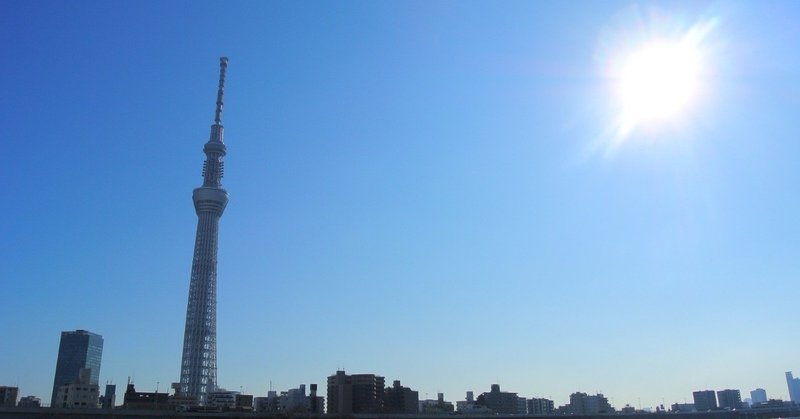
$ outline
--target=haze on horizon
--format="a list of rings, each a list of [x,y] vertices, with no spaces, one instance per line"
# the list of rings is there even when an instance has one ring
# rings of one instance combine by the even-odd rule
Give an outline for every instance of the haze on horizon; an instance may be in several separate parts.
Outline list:
[[[524,397],[547,397],[562,405],[574,391],[603,392],[616,407],[690,401],[692,390],[765,388],[771,398],[788,398],[783,372],[800,370],[796,313],[800,264],[800,165],[800,54],[800,4],[791,1],[547,2],[239,2],[69,2],[13,0],[0,4],[0,28],[6,60],[0,72],[6,88],[2,108],[5,199],[0,207],[0,318],[7,319],[0,345],[0,383],[49,401],[60,331],[84,329],[103,335],[105,342],[100,379],[123,385],[130,375],[140,390],[166,389],[178,376],[196,217],[190,192],[201,183],[202,151],[213,116],[219,56],[229,56],[224,122],[228,149],[224,182],[231,198],[220,224],[217,309],[219,385],[257,395],[313,382],[321,385],[338,368],[399,379],[428,399],[443,391],[447,400],[463,400],[465,391],[485,392],[493,382]],[[679,40],[693,29],[709,27],[697,44],[703,67],[691,67],[691,91],[666,118],[621,117],[615,70],[651,38]]]

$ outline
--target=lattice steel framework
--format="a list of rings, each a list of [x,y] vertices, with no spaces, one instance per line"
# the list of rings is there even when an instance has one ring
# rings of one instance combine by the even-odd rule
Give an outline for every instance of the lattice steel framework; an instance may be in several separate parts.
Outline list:
[[[193,200],[198,219],[190,282],[181,368],[180,390],[183,394],[197,397],[201,403],[205,403],[207,393],[216,389],[217,379],[216,303],[218,234],[219,220],[228,202],[228,194],[221,184],[223,173],[223,159],[226,154],[226,147],[223,141],[223,127],[221,123],[225,77],[228,61],[227,57],[221,57],[220,62],[220,77],[216,105],[215,122],[211,127],[210,138],[203,148],[206,158],[203,168],[204,185],[193,190]]]

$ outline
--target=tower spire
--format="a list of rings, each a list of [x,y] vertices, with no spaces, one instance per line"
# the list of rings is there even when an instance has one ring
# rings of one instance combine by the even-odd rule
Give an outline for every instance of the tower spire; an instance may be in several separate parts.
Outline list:
[[[224,85],[226,72],[228,61],[228,57],[220,57],[220,70],[219,83],[217,95],[215,117],[215,124],[221,124],[221,120],[223,107]]]

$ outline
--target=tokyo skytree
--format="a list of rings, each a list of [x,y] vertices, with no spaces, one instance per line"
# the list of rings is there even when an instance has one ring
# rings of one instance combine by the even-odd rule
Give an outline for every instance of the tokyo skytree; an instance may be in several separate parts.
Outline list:
[[[198,219],[189,290],[181,368],[180,391],[183,395],[196,397],[201,403],[205,403],[207,393],[216,390],[217,382],[216,302],[218,235],[219,221],[228,201],[228,194],[221,184],[223,173],[223,159],[226,154],[226,147],[223,141],[223,127],[221,123],[225,77],[228,61],[227,57],[221,57],[220,62],[220,77],[216,103],[215,122],[211,127],[210,138],[203,148],[206,158],[203,167],[203,186],[194,189],[192,198]]]

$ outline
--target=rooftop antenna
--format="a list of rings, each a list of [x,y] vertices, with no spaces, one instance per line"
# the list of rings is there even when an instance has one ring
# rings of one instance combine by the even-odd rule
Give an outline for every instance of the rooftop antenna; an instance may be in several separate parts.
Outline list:
[[[215,124],[220,125],[221,121],[223,106],[224,86],[226,71],[228,63],[228,57],[220,57],[220,73],[218,90],[216,103],[215,120]]]

